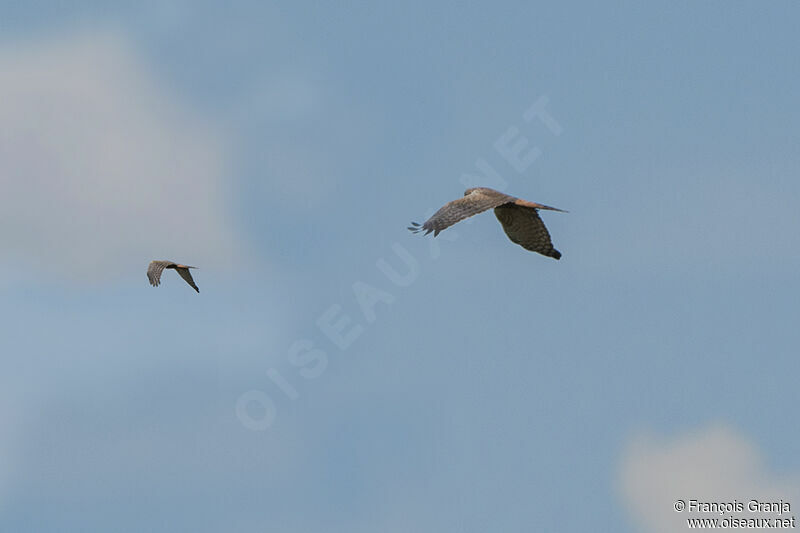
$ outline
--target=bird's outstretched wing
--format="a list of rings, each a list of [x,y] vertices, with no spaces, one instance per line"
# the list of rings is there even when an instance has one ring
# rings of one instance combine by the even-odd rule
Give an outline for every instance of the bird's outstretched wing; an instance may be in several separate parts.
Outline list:
[[[460,221],[485,211],[517,200],[516,198],[488,188],[469,189],[464,197],[450,202],[443,206],[422,225],[413,221],[408,229],[415,233],[424,231],[426,235],[433,232],[435,237],[442,231]]]
[[[160,286],[160,280],[162,273],[164,269],[170,266],[174,267],[176,263],[169,261],[157,261],[155,260],[150,262],[147,272],[147,276],[151,285],[155,287]]]
[[[189,268],[195,268],[193,267],[189,267],[181,265],[174,268],[177,272],[196,292],[200,292],[191,275]]]
[[[560,252],[553,247],[549,233],[539,215],[536,208],[512,203],[495,207],[494,212],[510,240],[526,249],[558,260],[561,256]],[[549,209],[562,211],[554,208]]]

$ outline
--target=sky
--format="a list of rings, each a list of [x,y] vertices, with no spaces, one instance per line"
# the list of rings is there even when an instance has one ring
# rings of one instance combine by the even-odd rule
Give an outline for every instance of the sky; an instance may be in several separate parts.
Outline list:
[[[301,2],[81,2],[4,3],[0,30],[0,293],[0,531],[374,532],[605,531],[656,533],[686,530],[686,517],[714,515],[674,511],[675,501],[786,501],[800,509],[800,425],[797,414],[800,187],[800,78],[796,2],[722,2],[404,3],[341,6]],[[562,260],[535,255],[509,242],[490,212],[427,239],[405,231],[475,184],[570,211],[541,213]],[[194,264],[198,295],[169,270],[156,290],[144,275],[151,258]]]

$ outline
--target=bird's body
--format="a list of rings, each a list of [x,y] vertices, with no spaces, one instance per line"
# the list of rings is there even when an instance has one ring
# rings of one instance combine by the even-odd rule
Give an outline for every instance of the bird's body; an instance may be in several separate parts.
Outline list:
[[[148,267],[147,274],[150,284],[155,287],[159,286],[161,275],[164,269],[174,269],[193,289],[199,293],[199,289],[193,279],[189,270],[197,267],[194,267],[185,265],[166,260],[155,260],[150,262]]]
[[[433,232],[435,237],[442,231],[460,221],[490,209],[494,209],[495,214],[510,240],[526,249],[556,259],[561,258],[561,253],[553,247],[548,231],[537,213],[539,209],[563,212],[563,210],[517,198],[489,188],[478,187],[469,189],[464,193],[464,197],[450,202],[441,208],[422,225],[414,222],[408,229],[415,233],[424,231],[426,235]]]

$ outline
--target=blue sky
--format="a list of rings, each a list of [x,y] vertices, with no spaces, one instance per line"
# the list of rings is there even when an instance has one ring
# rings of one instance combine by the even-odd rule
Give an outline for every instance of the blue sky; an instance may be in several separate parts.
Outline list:
[[[7,531],[675,531],[686,525],[672,507],[676,498],[782,498],[800,505],[796,404],[800,181],[796,4],[704,2],[533,5],[527,1],[465,6],[457,2],[349,7],[286,3],[155,3],[138,5],[80,2],[5,5],[0,20],[0,238],[3,242],[0,318],[0,529]],[[430,241],[404,229],[463,192],[462,176],[479,174],[478,160],[493,167],[511,194],[571,211],[542,215],[563,258],[557,262],[510,244],[489,212]],[[146,285],[145,268],[156,257],[197,264],[198,296],[169,271],[158,290]],[[511,128],[541,154],[519,172],[494,146]],[[342,331],[360,333],[342,349],[317,322],[328,312],[351,320]],[[270,403],[271,415],[249,402],[245,417],[270,422],[265,430],[249,430],[237,408],[245,394]],[[541,98],[561,129],[559,135],[523,114]],[[404,279],[387,278],[387,264]]]

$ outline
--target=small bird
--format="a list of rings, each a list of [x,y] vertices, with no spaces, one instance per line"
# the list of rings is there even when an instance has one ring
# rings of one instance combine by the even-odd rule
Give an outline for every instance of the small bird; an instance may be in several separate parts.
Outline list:
[[[424,231],[426,235],[433,232],[435,237],[442,231],[462,220],[493,208],[496,216],[510,240],[526,249],[558,260],[561,256],[560,252],[553,247],[550,236],[538,213],[539,209],[567,212],[560,209],[520,199],[489,188],[478,187],[465,190],[464,197],[447,203],[423,224],[413,222],[408,229],[414,233]]]
[[[199,289],[193,279],[189,270],[198,267],[189,266],[165,260],[160,261],[156,260],[150,262],[148,267],[147,274],[150,284],[155,287],[159,286],[161,275],[164,269],[174,269],[193,289],[199,293]]]

